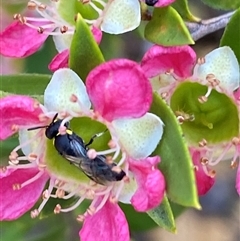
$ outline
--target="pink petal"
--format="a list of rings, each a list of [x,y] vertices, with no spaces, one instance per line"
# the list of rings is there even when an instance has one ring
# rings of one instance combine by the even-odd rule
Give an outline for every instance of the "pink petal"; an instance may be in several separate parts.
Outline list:
[[[191,150],[192,159],[194,164],[196,167],[195,172],[197,187],[198,191],[198,195],[205,195],[211,188],[214,184],[215,182],[215,178],[209,176],[204,172],[202,164],[200,162],[201,157],[201,153],[199,151],[195,150],[196,151]]]
[[[102,39],[102,31],[98,28],[94,26],[92,26],[91,29],[91,31],[94,37],[96,42],[98,43],[96,44],[100,44],[100,43]]]
[[[18,21],[14,21],[12,24],[7,27],[4,31],[0,33],[0,47],[1,45],[0,52],[1,54],[7,57],[18,57],[16,58],[26,57],[32,54],[38,50],[42,45],[45,41],[47,39],[48,35],[38,33],[36,29],[33,29],[29,27],[24,24],[22,24]],[[34,23],[35,25],[39,24],[35,22]]]
[[[10,136],[14,133],[13,128],[12,130],[13,125],[22,126],[26,126],[30,124],[36,124],[40,123],[39,119],[39,115],[43,112],[42,111],[36,104],[37,104],[36,100],[26,96],[16,95],[11,96],[5,97],[0,99],[0,111],[1,115],[0,136],[0,140],[4,140]]]
[[[164,74],[165,72],[170,70],[174,70],[174,74],[181,78],[186,78],[192,75],[192,71],[196,61],[196,55],[192,48],[188,46],[169,47],[165,47],[157,45],[154,45],[147,51],[142,60],[141,65],[143,69],[145,74],[150,78],[156,76],[160,74]]]
[[[163,175],[157,167],[157,165],[160,161],[160,156],[156,156],[152,157],[149,157],[143,160],[137,160],[129,159],[130,169],[133,173],[135,177],[138,184],[138,188],[136,192],[133,196],[131,200],[132,205],[137,211],[141,212],[145,212],[149,210],[158,206],[161,202],[163,198],[165,189],[165,180]]]
[[[153,6],[156,7],[164,7],[169,5],[175,1],[176,0],[158,0],[158,2]]]
[[[238,171],[237,169],[236,183],[236,188],[239,195],[240,195],[240,164],[239,162]]]
[[[109,121],[120,118],[129,117],[139,117],[145,114],[148,110],[152,101],[152,91],[150,83],[144,74],[139,65],[132,61],[125,59],[117,59],[119,60],[114,60],[101,64],[90,72],[87,78],[86,83],[87,90],[95,110],[100,113],[103,117]]]
[[[11,169],[6,171],[5,174],[0,176],[0,187],[1,185],[0,194],[1,199],[0,206],[0,221],[7,220],[14,220],[18,218],[32,208],[39,198],[48,179],[48,175],[45,174],[35,181],[26,186],[19,190],[13,190],[13,184],[20,184],[35,176],[39,171],[37,168],[33,168],[29,169]]]
[[[130,239],[129,234],[129,230],[127,222],[124,214],[118,205],[118,204],[107,201],[103,207],[95,214],[92,216],[87,216],[85,220],[82,228],[79,233],[81,241],[129,241]]]
[[[49,69],[54,72],[59,69],[62,68],[68,68],[69,53],[69,49],[65,49],[67,50],[64,50],[60,53],[59,53],[53,58],[51,62],[48,66]]]
[[[234,93],[234,97],[236,101],[240,103],[240,88],[238,88]]]

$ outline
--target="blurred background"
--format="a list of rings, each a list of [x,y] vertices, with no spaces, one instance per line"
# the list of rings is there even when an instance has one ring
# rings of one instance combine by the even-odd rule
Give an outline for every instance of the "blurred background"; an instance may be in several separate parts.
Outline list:
[[[130,224],[132,236],[132,240],[137,241],[234,241],[240,240],[240,208],[238,196],[235,189],[236,170],[230,169],[230,162],[225,161],[220,163],[217,167],[216,183],[209,193],[199,199],[203,209],[199,211],[190,208],[177,218],[177,234],[173,234],[154,226],[150,220],[143,215],[136,218],[130,211],[128,216]],[[51,215],[47,219],[33,220],[30,218],[28,213],[18,220],[13,222],[0,222],[0,241],[46,241],[50,240],[63,241],[75,241],[79,240],[78,233],[80,228],[80,224],[76,222],[75,218],[80,210],[68,214]],[[151,44],[143,40],[141,31],[138,30],[133,32],[121,35],[115,36],[104,34],[102,42],[100,46],[106,59],[117,58],[122,57],[131,59],[136,61],[140,61],[144,53],[151,45]],[[37,73],[52,74],[48,69],[48,64],[56,53],[52,39],[49,37],[46,43],[39,52],[25,59],[18,60],[14,60],[0,56],[0,73],[4,75],[16,73]],[[20,7],[28,1],[1,0],[0,28],[1,32],[8,24],[12,22],[12,16]],[[193,47],[200,58],[207,53],[218,46],[223,30],[220,30],[197,41]],[[189,0],[191,10],[194,15],[203,19],[211,18],[223,14],[224,12],[214,10],[201,3],[201,0]],[[17,138],[12,138],[6,143],[0,143],[0,153],[1,165],[7,162],[8,153],[16,146]],[[153,227],[148,230],[144,230],[143,225]],[[5,195],[1,192],[1,199]]]

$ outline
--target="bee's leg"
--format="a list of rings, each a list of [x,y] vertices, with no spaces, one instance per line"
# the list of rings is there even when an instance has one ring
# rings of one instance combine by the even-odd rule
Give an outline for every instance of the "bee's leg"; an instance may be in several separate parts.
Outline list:
[[[106,132],[109,130],[107,129],[106,128],[103,132],[95,134],[96,135],[93,135],[89,141],[85,146],[85,148],[86,148],[93,143],[94,139],[101,136]]]

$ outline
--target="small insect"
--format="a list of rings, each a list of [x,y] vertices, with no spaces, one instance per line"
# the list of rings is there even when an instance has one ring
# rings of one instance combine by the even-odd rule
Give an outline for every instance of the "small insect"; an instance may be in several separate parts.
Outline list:
[[[69,122],[67,122],[63,125],[66,127],[66,134],[60,134],[59,130],[62,120],[57,119],[57,113],[53,119],[51,123],[47,126],[41,126],[28,129],[29,130],[33,130],[41,128],[46,128],[45,134],[48,139],[53,139],[55,149],[57,150],[60,155],[61,155],[71,163],[75,165],[81,169],[85,175],[86,175],[92,180],[99,184],[105,185],[109,182],[122,180],[126,174],[123,170],[116,168],[117,164],[115,163],[108,163],[106,156],[102,155],[97,155],[94,159],[90,159],[87,154],[88,150],[89,150],[88,146],[92,144],[95,138],[99,136],[99,134],[94,135],[86,145],[83,140],[83,139],[72,131],[69,126]]]
[[[145,0],[145,3],[149,6],[153,6],[159,1],[157,0]]]

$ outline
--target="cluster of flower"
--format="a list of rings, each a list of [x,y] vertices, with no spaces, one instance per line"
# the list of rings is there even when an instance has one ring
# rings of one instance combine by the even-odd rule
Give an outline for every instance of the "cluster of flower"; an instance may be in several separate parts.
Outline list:
[[[145,212],[158,206],[162,201],[166,187],[164,176],[157,166],[160,161],[160,156],[150,156],[161,140],[165,125],[158,116],[149,112],[152,101],[153,91],[157,92],[168,103],[182,127],[193,160],[199,196],[205,194],[214,184],[215,172],[210,168],[223,160],[228,153],[233,154],[231,166],[236,168],[240,154],[239,119],[240,98],[239,83],[239,66],[233,51],[228,47],[220,47],[199,60],[190,46],[164,47],[155,44],[146,52],[140,64],[123,58],[105,62],[90,71],[84,83],[77,74],[68,67],[69,51],[71,40],[74,33],[74,23],[62,17],[61,1],[51,1],[48,5],[32,0],[28,4],[28,14],[32,17],[26,17],[19,14],[15,15],[16,20],[1,33],[1,55],[20,58],[29,56],[38,50],[49,35],[53,36],[55,46],[59,53],[49,64],[49,69],[54,72],[44,94],[44,105],[29,96],[13,95],[2,98],[0,102],[1,120],[0,139],[4,140],[18,132],[20,144],[9,154],[9,166],[0,167],[0,185],[5,198],[1,200],[0,213],[0,220],[14,220],[30,210],[42,195],[43,200],[38,209],[31,211],[32,218],[37,217],[50,198],[70,199],[74,196],[80,197],[72,207],[63,208],[59,204],[54,209],[55,213],[72,211],[86,199],[91,200],[90,207],[76,219],[84,223],[79,235],[82,240],[116,240],[129,240],[129,231],[125,216],[118,205],[118,201],[130,204],[138,211]],[[45,135],[44,129],[28,130],[37,126],[48,126],[56,112],[63,120],[61,126],[73,118],[86,117],[101,123],[108,129],[110,136],[109,149],[102,151],[91,150],[96,155],[109,155],[109,162],[116,162],[118,168],[126,173],[126,177],[117,182],[111,182],[104,186],[94,182],[77,172],[74,164],[62,169],[56,162],[56,156],[52,151],[53,147]],[[97,43],[101,42],[102,32],[118,34],[132,30],[139,26],[141,17],[139,0],[110,0],[106,2],[101,0],[86,0],[81,2],[92,8],[98,16],[92,20],[84,19],[89,25]],[[146,1],[147,4],[159,7],[171,4],[173,0],[165,1]],[[238,168],[236,184],[237,191],[240,195],[240,168]],[[23,151],[23,156],[19,156],[18,150]],[[43,191],[47,182],[49,187]],[[36,11],[40,17],[34,17]]]

